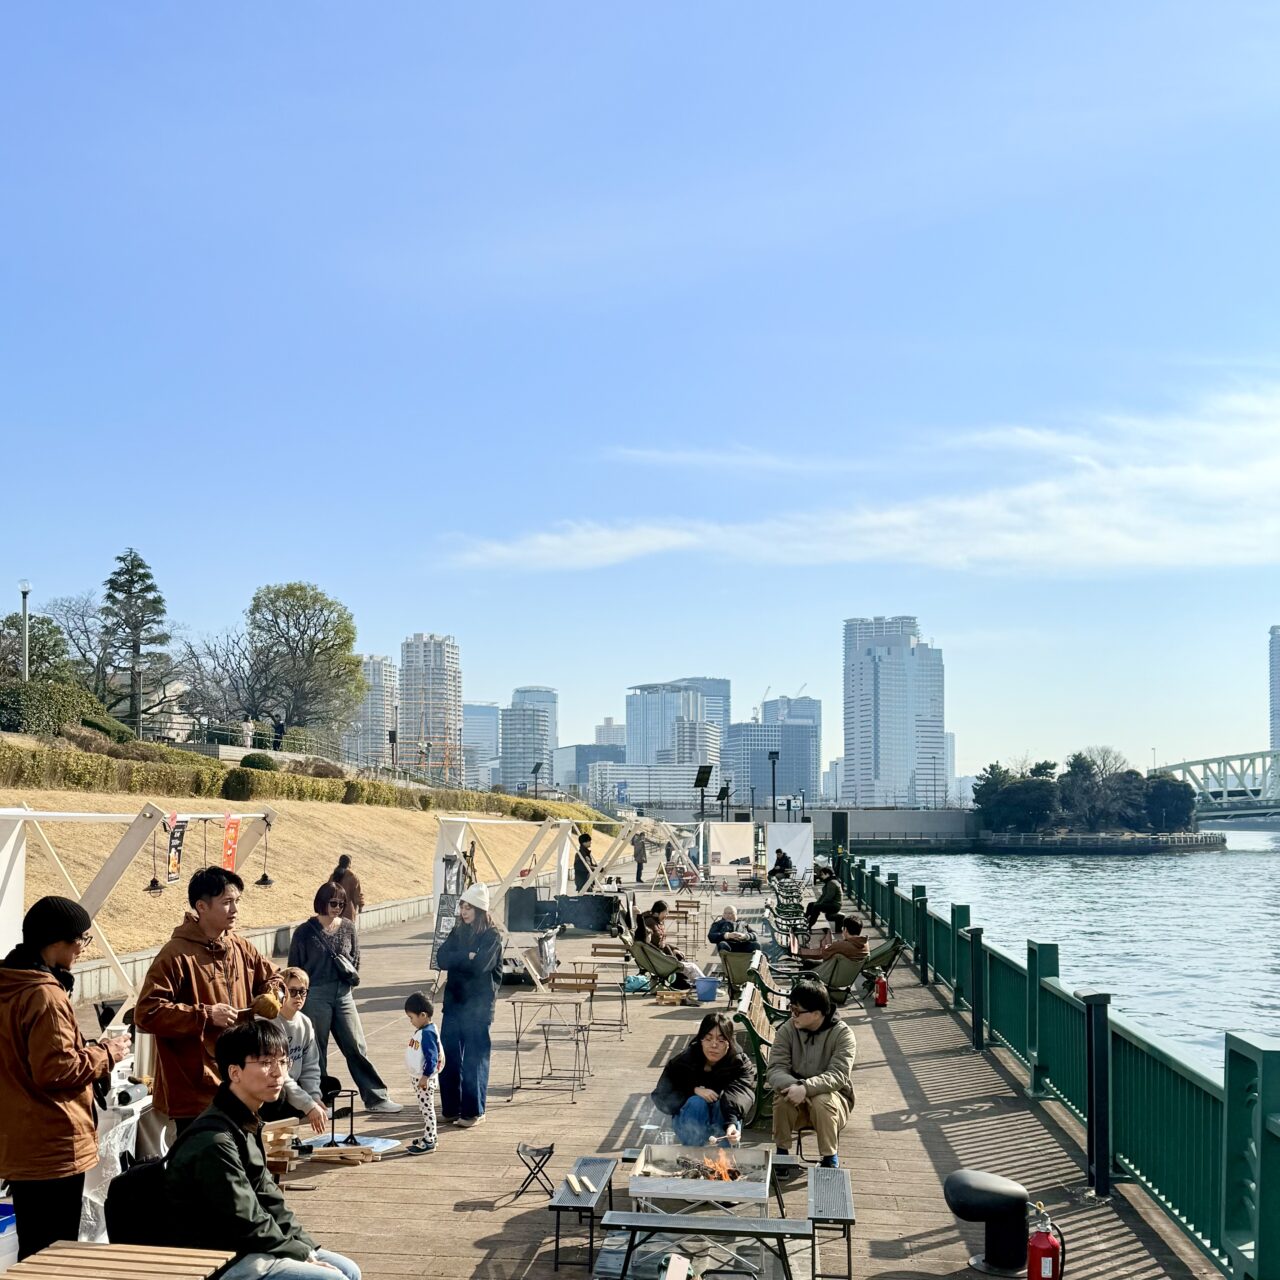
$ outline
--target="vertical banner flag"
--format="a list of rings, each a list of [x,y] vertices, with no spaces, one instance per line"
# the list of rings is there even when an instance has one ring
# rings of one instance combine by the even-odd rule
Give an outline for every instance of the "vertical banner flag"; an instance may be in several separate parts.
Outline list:
[[[236,858],[240,827],[240,818],[227,813],[224,818],[224,834],[222,854],[222,866],[224,870],[234,871],[236,866]]]
[[[180,879],[183,844],[188,823],[178,821],[176,813],[170,813],[169,818],[169,833],[167,879],[167,883],[176,883]]]

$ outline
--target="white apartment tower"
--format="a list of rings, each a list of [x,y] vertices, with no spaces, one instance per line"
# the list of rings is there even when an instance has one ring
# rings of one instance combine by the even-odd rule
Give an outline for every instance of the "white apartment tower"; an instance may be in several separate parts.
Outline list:
[[[549,748],[553,753],[558,747],[558,695],[555,689],[543,686],[524,686],[514,689],[512,697],[512,705],[530,704],[542,707],[547,712],[548,722]]]
[[[947,792],[947,760],[944,715],[944,672],[942,652],[920,639],[918,622],[914,616],[851,618],[844,623],[844,777],[842,801],[855,806],[942,807]]]
[[[454,637],[427,633],[416,633],[403,641],[401,646],[399,724],[399,761],[402,767],[420,772],[446,785],[460,786],[463,778],[462,707],[462,678],[459,647]]]
[[[705,698],[701,692],[685,684],[669,683],[657,683],[633,686],[626,696],[626,755],[628,764],[642,765],[659,763],[658,751],[674,750],[675,721],[680,718],[692,721],[706,721]]]
[[[626,747],[626,724],[617,724],[612,717],[605,717],[602,724],[594,726],[594,745]]]
[[[390,766],[393,762],[389,731],[397,728],[396,707],[399,695],[397,666],[387,656],[361,655],[361,670],[367,689],[353,721],[342,736],[343,758],[359,765]]]
[[[1270,731],[1269,738],[1271,751],[1280,750],[1280,626],[1271,626],[1269,636],[1270,696]]]

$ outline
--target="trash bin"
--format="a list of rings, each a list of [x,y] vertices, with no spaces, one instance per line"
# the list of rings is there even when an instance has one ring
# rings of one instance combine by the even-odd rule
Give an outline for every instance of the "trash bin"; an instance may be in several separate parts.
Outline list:
[[[718,978],[714,977],[696,978],[694,984],[697,998],[700,1003],[708,1003],[715,1002],[718,997]]]

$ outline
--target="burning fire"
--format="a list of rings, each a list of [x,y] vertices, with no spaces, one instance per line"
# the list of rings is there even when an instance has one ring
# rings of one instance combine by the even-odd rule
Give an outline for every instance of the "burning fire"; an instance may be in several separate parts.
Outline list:
[[[714,1159],[707,1157],[703,1157],[704,1175],[708,1180],[719,1180],[730,1181],[737,1180],[741,1175],[735,1164],[731,1161],[726,1150],[720,1149]]]

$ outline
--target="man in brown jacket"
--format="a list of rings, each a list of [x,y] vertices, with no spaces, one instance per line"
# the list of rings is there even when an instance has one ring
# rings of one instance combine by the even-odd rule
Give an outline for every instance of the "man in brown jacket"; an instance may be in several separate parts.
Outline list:
[[[345,894],[345,905],[342,912],[343,917],[357,924],[359,915],[365,905],[365,901],[358,876],[351,869],[351,855],[343,854],[339,856],[337,865],[329,878],[341,887]]]
[[[153,961],[144,980],[134,1012],[136,1028],[156,1036],[156,1075],[153,1088],[153,1105],[175,1122],[180,1133],[210,1104],[221,1082],[213,1050],[219,1033],[245,1015],[256,995],[281,986],[275,967],[252,946],[233,932],[243,881],[236,873],[209,866],[193,874],[187,891],[191,909]]]
[[[90,916],[76,901],[52,896],[39,899],[23,918],[22,941],[0,964],[0,1176],[9,1182],[15,1211],[20,1261],[57,1241],[78,1238],[85,1172],[99,1162],[92,1088],[128,1052],[128,1038],[114,1037],[101,1044],[88,1045],[81,1034],[68,996],[74,985],[70,967],[90,941]]]

